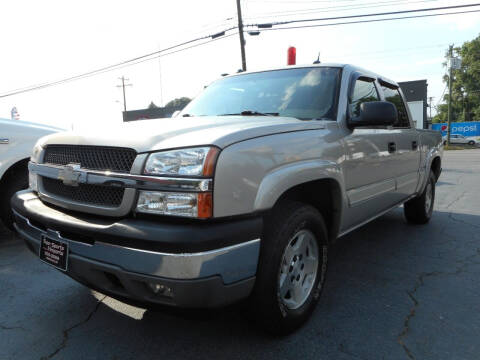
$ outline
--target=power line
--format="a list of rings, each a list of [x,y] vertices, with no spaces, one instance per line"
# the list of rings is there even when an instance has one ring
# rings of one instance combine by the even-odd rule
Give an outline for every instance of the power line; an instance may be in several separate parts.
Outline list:
[[[252,17],[245,17],[245,19],[254,19],[270,17],[281,17],[295,15],[306,15],[314,13],[321,13],[330,12],[345,11],[368,8],[373,8],[389,6],[405,5],[416,4],[414,3],[436,2],[440,0],[424,0],[414,1],[406,0],[402,1],[396,0],[385,1],[365,3],[360,6],[358,4],[352,5],[353,4],[348,5],[328,7],[309,9],[299,10],[279,11],[275,12],[263,13],[266,15],[262,16],[262,13],[258,14]]]
[[[225,33],[237,28],[235,27],[231,27],[218,33],[205,36],[183,42],[166,48],[127,60],[111,65],[94,70],[55,81],[26,87],[9,91],[0,95],[0,98],[3,98],[23,93],[30,91],[37,90],[53,86],[62,84],[66,82],[74,81],[106,72],[116,70],[125,67],[125,65],[131,65],[142,62],[141,60],[147,60],[156,59],[153,56],[199,41],[209,39],[214,40],[222,36],[225,37]],[[218,35],[222,33],[224,35]]]
[[[239,33],[225,35],[227,32],[238,28],[236,27],[230,27],[215,34],[199,37],[147,54],[94,70],[55,81],[26,87],[9,91],[0,95],[1,98],[58,85],[115,70],[128,66],[134,65],[191,48],[209,43],[216,40],[232,36]],[[431,14],[403,17],[364,20],[356,21],[322,24],[295,26],[276,28],[261,28],[259,31],[280,30],[315,27],[353,24],[373,22],[397,20],[415,18],[461,14],[479,12],[480,10],[471,10],[473,11],[456,12],[437,14]],[[425,9],[421,9],[371,14],[355,15],[340,17],[336,17],[317,19],[294,20],[278,23],[266,24],[272,26],[288,24],[297,22],[318,21],[374,16],[393,14],[407,13],[445,9],[479,6],[480,4],[463,5]],[[210,40],[201,43],[186,47],[185,45],[208,39]],[[265,24],[251,24],[243,26],[260,26]],[[174,51],[169,51],[178,48],[182,48]]]
[[[448,84],[446,84],[441,96],[440,97],[436,105],[435,104],[436,109],[438,106],[442,101],[445,93],[448,86]]]
[[[233,32],[235,33],[228,34],[222,37],[220,37],[206,41],[176,50],[163,53],[156,55],[156,56],[140,60],[110,69],[108,69],[91,74],[85,76],[80,78],[76,78],[72,80],[66,80],[57,84],[52,84],[51,86],[64,84],[72,81],[79,80],[90,77],[117,70],[122,69],[126,67],[132,66],[163,57],[186,50],[200,46],[219,40],[227,38],[234,36],[238,34],[238,32]],[[5,97],[16,95],[16,94],[31,91],[42,89],[49,86],[37,86],[25,90],[21,92],[11,93],[5,93],[0,96],[0,98]]]
[[[383,16],[390,15],[396,15],[400,14],[422,12],[451,9],[471,7],[480,6],[480,2],[475,4],[470,4],[460,5],[441,7],[418,9],[407,10],[388,12],[353,15],[323,18],[303,19],[290,20],[286,21],[269,23],[244,25],[246,26],[264,28],[270,28],[275,25],[283,25],[301,22],[310,22],[323,21],[336,20],[357,18],[368,17]]]
[[[327,0],[292,0],[288,1],[270,0],[271,1],[265,0],[250,0],[251,3],[272,3],[283,4],[292,3],[296,4],[301,3],[323,3],[344,2],[352,2],[357,0],[337,0],[333,1]]]
[[[275,28],[262,28],[258,29],[259,32],[281,30],[294,29],[310,28],[317,27],[322,27],[342,25],[357,24],[387,21],[408,19],[430,17],[441,16],[461,14],[473,13],[480,12],[480,10],[469,10],[471,11],[455,12],[436,14],[429,14],[412,16],[400,17],[387,18],[377,19],[364,20],[345,22],[332,23],[324,24],[306,25],[294,26]]]

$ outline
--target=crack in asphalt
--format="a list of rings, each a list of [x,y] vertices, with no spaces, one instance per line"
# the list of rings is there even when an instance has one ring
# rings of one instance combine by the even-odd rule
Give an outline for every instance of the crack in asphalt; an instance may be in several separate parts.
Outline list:
[[[467,192],[468,191],[465,191],[463,192],[457,197],[446,206],[445,209],[449,209],[452,205],[461,199]]]
[[[462,265],[457,267],[456,271],[452,272],[448,272],[434,271],[426,273],[421,273],[418,277],[415,285],[413,289],[409,291],[407,289],[406,293],[411,300],[413,304],[408,315],[406,317],[404,321],[404,325],[403,329],[397,338],[397,342],[401,345],[409,359],[415,360],[415,357],[411,350],[406,345],[404,340],[408,335],[410,328],[410,321],[416,314],[417,308],[420,304],[418,300],[415,295],[419,288],[423,286],[425,282],[424,281],[426,278],[436,276],[453,276],[458,275],[466,270],[467,266],[474,264],[480,264],[477,262],[473,262],[473,259],[480,256],[480,248],[477,248],[474,254],[468,256],[463,259],[456,261]]]
[[[423,273],[419,275],[414,288],[410,291],[407,290],[407,294],[412,301],[413,305],[404,321],[404,326],[402,331],[399,335],[397,339],[398,343],[402,346],[405,352],[410,359],[415,359],[414,355],[409,348],[405,345],[404,338],[408,335],[409,329],[409,324],[411,319],[415,316],[416,312],[419,302],[414,295],[420,287],[424,285],[424,278],[426,277],[438,275],[443,274],[440,272],[432,272],[428,273]]]
[[[61,343],[57,349],[49,355],[41,358],[41,360],[46,360],[51,359],[54,357],[62,350],[66,347],[69,337],[69,332],[78,327],[85,324],[86,323],[90,320],[97,311],[100,305],[104,300],[107,296],[103,296],[100,300],[97,301],[97,303],[94,308],[85,319],[79,322],[64,330],[63,331],[63,339]]]
[[[23,327],[19,326],[7,326],[0,324],[0,330],[19,330],[26,331]]]
[[[463,220],[458,219],[454,217],[454,213],[453,212],[449,212],[448,214],[448,218],[455,222],[456,222],[470,226],[475,228],[480,229],[480,225],[474,224],[471,223]]]

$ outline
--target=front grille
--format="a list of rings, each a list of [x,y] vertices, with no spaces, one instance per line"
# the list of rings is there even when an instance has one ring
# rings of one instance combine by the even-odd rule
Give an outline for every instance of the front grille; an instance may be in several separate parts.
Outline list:
[[[98,185],[84,184],[80,184],[76,187],[66,185],[60,180],[43,177],[42,180],[44,190],[47,194],[56,196],[69,200],[89,205],[105,206],[110,207],[119,207],[123,198],[124,192],[123,188]]]
[[[136,151],[129,148],[97,146],[79,145],[47,145],[43,162],[49,164],[62,165],[66,165],[71,163],[80,164],[82,168],[94,170],[105,170],[129,173],[136,156]]]

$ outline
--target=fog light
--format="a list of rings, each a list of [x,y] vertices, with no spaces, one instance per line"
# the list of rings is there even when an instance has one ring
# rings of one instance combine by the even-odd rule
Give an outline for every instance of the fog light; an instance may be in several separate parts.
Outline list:
[[[171,288],[161,284],[153,283],[148,283],[148,285],[151,290],[155,295],[159,295],[169,297],[173,297],[173,291]]]
[[[148,284],[152,291],[156,294],[165,290],[165,286],[163,285],[152,283],[148,283]]]

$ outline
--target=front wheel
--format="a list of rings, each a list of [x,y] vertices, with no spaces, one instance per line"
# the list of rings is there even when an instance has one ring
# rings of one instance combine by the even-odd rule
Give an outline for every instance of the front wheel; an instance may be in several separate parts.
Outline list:
[[[276,334],[288,334],[300,327],[309,318],[317,303],[324,283],[327,267],[328,243],[327,232],[322,216],[314,207],[302,203],[289,201],[279,205],[266,220],[265,229],[254,291],[250,300],[251,310],[255,318],[266,330]]]
[[[431,171],[424,190],[422,194],[404,204],[404,214],[408,222],[415,224],[424,224],[428,222],[432,216],[435,196],[435,190],[436,178],[433,172]]]

